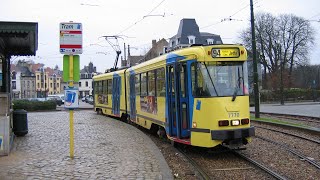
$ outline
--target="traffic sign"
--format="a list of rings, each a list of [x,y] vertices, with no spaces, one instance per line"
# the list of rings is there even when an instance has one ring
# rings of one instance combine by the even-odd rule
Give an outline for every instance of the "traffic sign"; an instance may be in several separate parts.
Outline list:
[[[63,54],[69,54],[67,55],[76,54],[82,54],[82,24],[80,23],[69,22],[65,23],[60,23],[60,53]]]
[[[70,88],[70,87],[65,89],[65,98],[64,107],[68,109],[74,109],[79,107],[79,97],[78,99],[79,90],[76,88]]]

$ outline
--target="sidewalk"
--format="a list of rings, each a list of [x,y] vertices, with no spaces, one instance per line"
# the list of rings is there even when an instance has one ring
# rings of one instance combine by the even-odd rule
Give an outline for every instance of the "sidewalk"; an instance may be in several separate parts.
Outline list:
[[[289,114],[294,115],[298,115],[307,116],[316,117],[320,118],[320,103],[318,102],[298,102],[296,103],[285,103],[284,105],[280,105],[280,103],[276,104],[260,104],[260,112],[272,113]],[[250,107],[250,111],[254,112],[255,111],[255,107]]]
[[[75,143],[74,159],[69,159],[69,111],[52,112],[28,113],[29,129],[29,133],[24,137],[16,137],[14,143],[14,147],[9,156],[0,157],[0,179],[173,179],[169,168],[163,156],[152,140],[135,127],[107,117],[95,114],[92,110],[77,110],[74,115],[74,130],[75,134],[74,145]]]

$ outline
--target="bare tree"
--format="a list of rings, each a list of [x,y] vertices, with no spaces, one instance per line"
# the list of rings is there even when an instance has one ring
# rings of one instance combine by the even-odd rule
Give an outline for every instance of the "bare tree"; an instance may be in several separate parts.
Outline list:
[[[269,13],[258,13],[255,20],[256,38],[257,50],[260,54],[260,63],[262,64],[264,73],[264,81],[267,82],[268,78],[267,74],[269,74],[269,79],[272,79],[284,71],[288,72],[286,78],[289,82],[289,87],[291,87],[291,78],[292,70],[294,66],[308,63],[308,55],[314,43],[314,31],[309,22],[303,18],[290,14],[286,14],[276,17]],[[251,29],[249,27],[240,33],[240,38],[243,44],[247,46],[250,51],[251,49]],[[278,81],[273,87],[277,87]],[[284,85],[280,82],[280,86]]]

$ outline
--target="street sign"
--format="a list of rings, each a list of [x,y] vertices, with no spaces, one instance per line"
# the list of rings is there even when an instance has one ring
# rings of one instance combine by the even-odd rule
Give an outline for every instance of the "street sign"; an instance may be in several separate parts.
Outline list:
[[[79,82],[80,76],[80,59],[79,55],[74,55],[73,58],[73,81],[75,82]],[[64,55],[63,58],[63,80],[64,82],[68,82],[69,81],[70,73],[69,69],[71,68],[69,63],[70,59],[68,58],[71,56],[67,55]]]
[[[79,107],[79,100],[78,95],[79,93],[78,88],[70,88],[70,87],[65,89],[65,98],[64,107],[67,109],[74,109]]]
[[[67,55],[76,54],[82,54],[82,24],[80,23],[66,22],[68,23],[60,23],[60,53],[63,54],[69,54]]]

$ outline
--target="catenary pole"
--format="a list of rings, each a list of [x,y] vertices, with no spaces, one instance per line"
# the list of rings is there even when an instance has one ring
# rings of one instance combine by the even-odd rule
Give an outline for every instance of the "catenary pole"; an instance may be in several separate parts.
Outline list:
[[[255,110],[255,118],[260,118],[260,103],[259,98],[260,100],[258,78],[257,67],[257,63],[256,46],[255,32],[254,17],[253,4],[253,0],[250,0],[251,21],[251,26],[252,40],[252,44],[253,62],[253,68],[254,84],[254,88]]]

